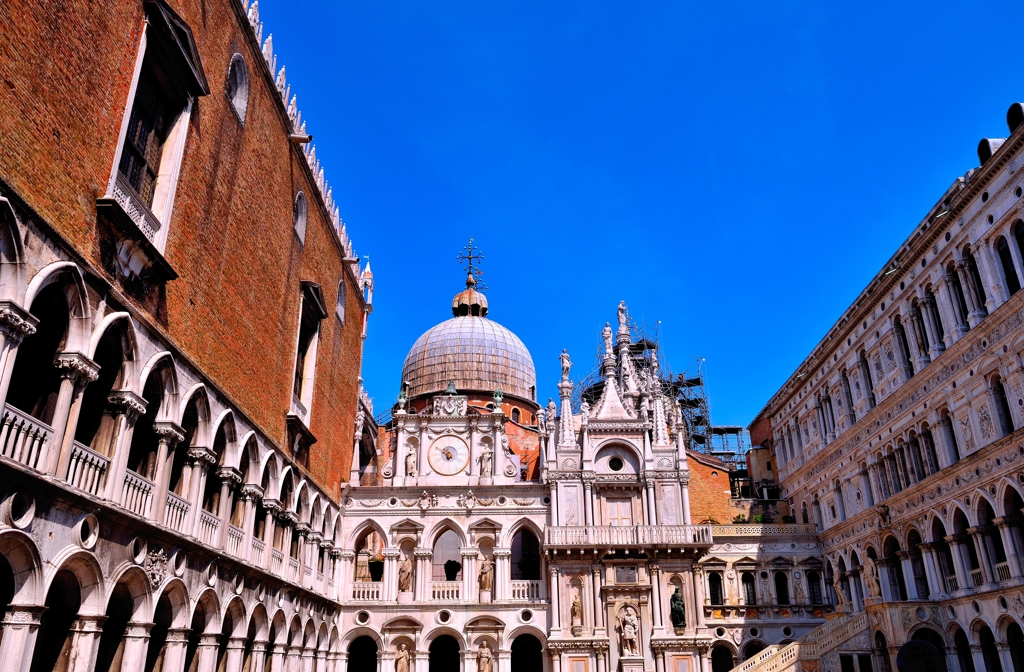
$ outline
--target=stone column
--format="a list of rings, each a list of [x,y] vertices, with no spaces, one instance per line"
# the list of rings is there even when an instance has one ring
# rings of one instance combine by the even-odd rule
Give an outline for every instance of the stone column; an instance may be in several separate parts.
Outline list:
[[[944,335],[940,331],[935,313],[936,307],[933,299],[927,297],[921,298],[921,304],[924,309],[921,313],[929,343],[929,355],[930,359],[934,359],[945,350],[944,339]]]
[[[256,509],[255,502],[263,497],[263,487],[253,484],[242,485],[239,495],[244,503],[243,526],[244,534],[240,551],[239,557],[253,565],[252,543],[254,536]],[[263,532],[266,537],[266,525]]]
[[[909,311],[909,318],[906,322],[910,332],[910,340],[913,344],[915,352],[915,361],[918,372],[931,361],[928,350],[925,346],[925,342],[929,340],[927,334],[927,330],[924,326],[924,319],[919,309],[913,306]],[[924,333],[921,332],[923,328]]]
[[[183,669],[186,655],[188,639],[192,630],[188,628],[173,628],[168,630],[167,636],[164,649],[164,656],[163,669],[176,672]]]
[[[124,633],[124,646],[121,666],[122,670],[128,671],[144,669],[146,660],[152,623],[129,623]]]
[[[163,524],[165,514],[171,467],[175,446],[184,439],[183,430],[176,424],[169,422],[155,422],[154,431],[159,438],[156,462],[157,467],[154,482],[153,502],[151,506],[150,518]],[[193,502],[192,507],[197,507],[198,503]]]
[[[699,663],[700,667],[700,672],[710,672],[709,657],[710,645],[705,643],[699,643],[697,646]]]
[[[991,557],[985,537],[985,528],[981,526],[975,526],[967,529],[967,531],[975,545],[976,550],[983,575],[985,584],[996,584]]]
[[[550,506],[549,513],[552,526],[559,527],[559,511],[557,493],[558,488],[556,480],[550,484]]]
[[[995,646],[996,646],[1003,671],[1008,672],[1014,671],[1018,668],[1015,667],[1011,651],[1007,642],[996,642]],[[1015,248],[1015,245],[1010,245],[1011,248]],[[1018,654],[1024,653],[1024,652],[1018,652]]]
[[[875,498],[870,478],[866,470],[860,470],[858,474],[861,480],[861,486],[864,492],[865,504],[860,508],[869,508],[875,506]]]
[[[84,386],[98,377],[99,366],[80,352],[62,352],[55,355],[53,365],[60,373],[61,381],[53,415],[52,426],[53,430],[45,458],[46,473],[57,476],[62,479],[66,477],[70,456],[71,441],[66,442],[67,448],[65,452],[65,435],[69,426],[72,403],[79,398]],[[74,426],[70,426],[73,441]]]
[[[979,289],[971,272],[973,266],[969,264],[966,260],[960,260],[955,266],[961,281],[961,285],[964,290],[965,298],[969,305],[968,324],[973,328],[984,318],[987,313],[986,307],[981,301]]]
[[[304,579],[305,573],[307,549],[307,540],[310,533],[310,528],[308,523],[299,522],[294,524],[292,533],[298,535],[297,552],[298,567],[296,576],[294,582],[298,585],[306,587]]]
[[[103,623],[107,617],[103,615],[79,615],[70,628],[69,636],[72,638],[68,666],[68,672],[93,672],[96,662]]]
[[[384,562],[384,569],[382,577],[383,586],[382,597],[383,601],[397,601],[397,565],[400,554],[400,550],[396,548],[387,548],[382,551]]]
[[[61,392],[66,378],[72,382],[72,387],[69,406],[65,414],[59,415],[55,412],[54,432],[50,444],[50,451],[58,450],[56,473],[57,477],[63,480],[67,479],[75,433],[81,409],[82,395],[87,385],[98,379],[99,368],[97,364],[80,353],[61,353],[54,359],[54,365],[62,372]],[[62,431],[58,432],[59,421],[63,421],[64,427]],[[60,396],[57,403],[59,412],[61,400]]]
[[[960,339],[970,329],[963,316],[967,315],[969,311],[968,307],[961,303],[959,295],[953,284],[959,281],[952,272],[948,272],[943,278],[943,283],[947,292],[947,296],[951,309],[951,324],[954,324],[949,330],[952,335],[951,342],[947,343],[947,348]]]
[[[270,665],[270,672],[285,672],[285,662],[286,646],[282,644],[274,644],[269,647]],[[286,633],[280,633],[279,637],[285,637]]]
[[[988,666],[986,665],[982,648],[980,644],[971,644],[970,648],[975,670],[978,671],[989,670]]]
[[[551,608],[551,632],[552,636],[557,636],[561,635],[560,618],[561,605],[559,598],[559,569],[556,567],[549,567],[550,583],[550,589],[549,593]]]
[[[902,550],[897,552],[903,573],[908,600],[914,600],[919,599],[912,560],[911,552]]]
[[[18,349],[23,339],[35,333],[38,320],[27,311],[12,301],[0,301],[0,410],[6,402],[12,372]]]
[[[964,550],[961,547],[961,540],[964,535],[950,535],[944,538],[950,548],[954,566],[953,570],[957,580],[958,588],[961,591],[970,587],[969,582],[969,577],[963,557]]]
[[[414,548],[415,566],[415,573],[414,580],[415,594],[414,599],[418,602],[425,602],[431,599],[430,593],[431,567],[432,550],[428,548]]]
[[[276,534],[276,516],[280,511],[281,506],[279,500],[264,497],[263,504],[265,511],[264,538],[264,555],[262,568],[268,570],[272,569],[272,558],[274,547],[274,538]]]
[[[4,616],[2,624],[2,637],[0,637],[0,657],[7,672],[28,672],[30,666],[41,617],[46,607],[40,606],[11,605]]]
[[[315,652],[313,648],[303,648],[301,651],[301,672],[313,672],[314,662],[314,654]]]
[[[475,602],[479,600],[479,587],[477,565],[478,549],[474,547],[460,548],[460,554],[462,561],[462,586],[461,595],[462,601]]]
[[[594,525],[592,492],[592,484],[588,479],[583,482],[584,490],[585,524],[589,526]]]
[[[1024,576],[1024,569],[1022,566],[1020,556],[1024,549],[1019,548],[1013,531],[1011,519],[1004,517],[999,517],[992,520],[998,529],[1006,556],[1009,569],[1012,578],[1019,578]]]
[[[229,637],[227,644],[225,658],[224,672],[241,672],[242,670],[246,637]],[[135,668],[127,668],[129,671]]]
[[[649,525],[655,526],[658,525],[658,520],[654,484],[653,477],[649,477],[646,481],[644,486],[647,497]]]
[[[934,598],[946,594],[945,588],[945,584],[938,569],[939,565],[936,557],[935,543],[926,542],[918,545],[918,547],[921,551],[924,565],[924,569],[929,589],[930,597]]]
[[[509,591],[511,580],[510,562],[511,552],[511,548],[494,548],[493,553],[495,565],[495,580],[492,593],[492,599],[495,601],[502,601],[510,599]]]
[[[252,648],[250,670],[253,672],[262,672],[265,666],[267,649],[267,641],[254,641]]]
[[[595,637],[605,635],[605,614],[604,607],[602,603],[601,590],[603,582],[603,575],[600,565],[592,566],[592,578],[593,600]]]
[[[664,629],[663,618],[663,605],[661,597],[661,573],[659,565],[650,565],[650,579],[652,586],[652,597],[651,608],[653,615],[653,626],[655,631],[661,631]]]
[[[111,441],[109,455],[111,459],[102,496],[103,498],[119,504],[123,503],[123,493],[126,468],[130,450],[130,443],[136,421],[144,414],[148,404],[143,398],[129,391],[113,391],[108,397],[108,405],[113,415],[115,426]]]
[[[224,466],[218,469],[217,474],[221,481],[221,489],[218,516],[220,521],[219,539],[216,540],[216,547],[220,549],[226,549],[233,502],[232,492],[240,486],[242,481],[242,475],[236,468]]]
[[[680,487],[682,498],[682,502],[683,524],[689,525],[692,524],[690,510],[690,506],[688,488],[689,480],[688,476],[680,479]]]
[[[703,568],[694,565],[692,574],[694,587],[694,591],[696,610],[696,619],[697,627],[701,629],[706,628],[705,614],[704,607],[705,603],[704,588],[704,575]]]
[[[195,655],[198,662],[197,667],[197,672],[215,672],[219,645],[220,633],[209,633],[201,635]]]

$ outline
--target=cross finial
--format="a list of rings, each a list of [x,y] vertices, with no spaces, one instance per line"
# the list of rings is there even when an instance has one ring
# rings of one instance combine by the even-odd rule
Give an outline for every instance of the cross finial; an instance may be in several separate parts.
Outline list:
[[[479,264],[484,258],[484,256],[478,247],[474,246],[474,240],[470,236],[467,246],[458,254],[456,258],[467,272],[468,276],[467,281],[467,285],[472,284],[476,285],[477,291],[485,291],[486,287],[479,281],[479,277],[484,272],[479,268]]]

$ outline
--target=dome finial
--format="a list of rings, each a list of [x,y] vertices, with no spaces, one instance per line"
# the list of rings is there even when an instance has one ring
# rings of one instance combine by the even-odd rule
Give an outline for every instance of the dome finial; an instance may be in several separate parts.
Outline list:
[[[455,258],[462,264],[467,272],[466,289],[458,294],[453,298],[452,307],[453,316],[457,317],[466,316],[474,316],[483,317],[487,315],[488,309],[487,301],[483,294],[487,287],[477,279],[483,273],[477,265],[485,257],[474,244],[473,238],[470,236],[468,244]]]

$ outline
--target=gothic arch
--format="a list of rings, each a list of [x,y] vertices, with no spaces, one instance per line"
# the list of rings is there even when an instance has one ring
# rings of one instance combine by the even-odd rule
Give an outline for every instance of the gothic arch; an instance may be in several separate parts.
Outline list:
[[[185,628],[189,627],[191,616],[189,605],[190,603],[187,586],[180,577],[171,576],[164,584],[159,594],[161,596],[166,595],[171,605],[172,611],[172,628]],[[153,601],[154,608],[159,599]],[[148,619],[151,623],[154,618]]]
[[[390,539],[381,526],[376,520],[370,519],[366,519],[353,529],[348,538],[345,548],[350,549],[354,549],[362,536],[368,531],[375,531],[381,538],[385,548],[389,548]]]
[[[996,504],[986,492],[978,488],[970,495],[972,499],[971,503],[971,507],[973,515],[969,515],[968,519],[974,526],[986,525],[988,521],[982,519],[984,508],[982,502],[988,505],[988,506],[994,514],[997,509]]]
[[[510,547],[515,536],[521,530],[529,530],[538,540],[542,547],[544,538],[543,529],[531,519],[526,517],[522,517],[511,524],[502,536],[498,545],[506,548]]]
[[[210,447],[214,436],[211,430],[211,415],[209,395],[206,385],[202,383],[196,383],[187,389],[181,396],[179,407],[175,417],[171,420],[179,425],[183,424],[185,414],[191,404],[195,403],[198,419],[198,423],[192,445]]]
[[[249,465],[248,478],[245,483],[259,485],[262,469],[259,440],[255,431],[249,430],[242,435],[237,441],[238,451],[238,461],[229,465],[239,469],[244,455],[248,455]]]
[[[44,268],[30,281],[26,293],[24,305],[30,311],[33,302],[40,292],[51,284],[60,284],[69,309],[69,320],[67,336],[63,346],[64,351],[87,351],[91,333],[91,309],[89,305],[87,288],[80,267],[71,261],[53,262]]]
[[[310,497],[309,493],[311,489],[308,482],[303,477],[299,482],[295,489],[293,498],[295,503],[294,507],[294,511],[298,517],[299,522],[310,523]]]
[[[221,627],[221,616],[220,603],[216,592],[212,587],[206,589],[196,598],[191,619],[196,615],[200,606],[205,616],[205,621],[202,632],[204,634],[219,634]]]
[[[137,334],[129,312],[115,312],[105,316],[101,322],[92,333],[88,349],[86,353],[89,358],[95,360],[96,352],[102,338],[111,327],[120,322],[124,322],[124,332],[128,347],[124,349],[125,358],[122,364],[121,389],[127,389],[136,381],[138,372],[136,371],[138,356]],[[141,388],[130,390],[137,393],[141,393]]]
[[[1009,517],[1018,514],[1019,510],[1008,510],[1011,506],[1010,502],[1012,501],[1014,494],[1023,499],[1024,495],[1019,487],[1011,479],[1003,477],[997,486],[997,499],[999,506],[995,510],[997,516]]]
[[[66,570],[74,574],[78,582],[81,593],[81,606],[78,613],[88,615],[101,615],[105,613],[107,592],[105,588],[101,566],[93,553],[75,546],[71,546],[58,553],[50,564],[51,569],[46,578],[44,594],[48,593],[53,580],[59,571]]]
[[[155,608],[153,600],[152,584],[143,569],[137,565],[127,562],[114,571],[107,583],[108,587],[104,599],[105,604],[109,602],[112,597],[117,586],[123,583],[128,589],[132,598],[132,622],[139,623],[148,623]]]
[[[460,527],[456,521],[449,517],[447,517],[435,523],[428,534],[424,534],[424,539],[427,540],[423,547],[433,548],[440,536],[446,531],[451,530],[460,538],[460,542],[462,547],[468,546],[467,536],[464,530]]]
[[[142,368],[137,389],[141,393],[145,388],[151,374],[159,375],[159,382],[161,390],[161,407],[156,416],[156,421],[169,421],[176,422],[180,416],[177,411],[176,404],[178,393],[177,373],[173,357],[169,351],[162,351],[152,356]]]
[[[225,443],[223,453],[220,457],[220,466],[238,468],[241,460],[241,445],[237,439],[237,431],[234,413],[231,409],[225,409],[218,414],[210,424],[210,436],[216,438],[222,428],[224,432]]]
[[[22,296],[26,288],[26,279],[27,273],[24,261],[24,252],[16,216],[10,203],[7,199],[0,196],[0,300],[9,300],[20,305]]]
[[[264,494],[264,499],[278,499],[280,495],[280,479],[279,475],[280,469],[278,458],[274,451],[268,449],[259,461],[259,483],[262,484],[265,477],[268,483],[267,490]]]
[[[11,604],[20,605],[41,605],[45,598],[42,582],[42,567],[38,551],[32,538],[20,530],[10,529],[0,532],[0,556],[4,557],[13,570],[14,584],[14,594]]]

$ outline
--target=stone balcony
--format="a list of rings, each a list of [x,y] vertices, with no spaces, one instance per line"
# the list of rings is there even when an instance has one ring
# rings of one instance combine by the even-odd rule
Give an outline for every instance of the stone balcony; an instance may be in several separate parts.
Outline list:
[[[703,546],[710,547],[712,543],[712,525],[663,525],[659,526],[634,526],[630,527],[602,526],[569,526],[547,527],[545,531],[545,547],[575,547],[588,546],[600,548],[665,546],[677,548],[684,546]]]

